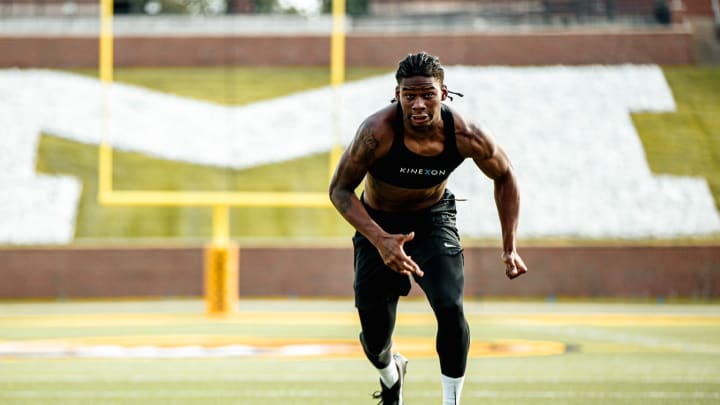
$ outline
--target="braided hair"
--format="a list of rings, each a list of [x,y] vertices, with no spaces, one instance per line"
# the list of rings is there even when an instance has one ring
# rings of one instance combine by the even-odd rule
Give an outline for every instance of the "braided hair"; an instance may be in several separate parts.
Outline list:
[[[444,85],[444,69],[440,63],[439,58],[422,51],[415,54],[408,54],[399,64],[395,76],[398,85],[402,79],[417,76],[431,77],[439,80],[440,84]],[[464,95],[458,92],[447,90],[448,93],[463,97]],[[453,96],[447,96],[452,102]],[[394,97],[390,102],[395,102]]]
[[[399,63],[395,76],[398,83],[403,79],[415,76],[419,76],[432,77],[438,79],[442,85],[444,78],[444,70],[438,58],[423,51],[415,54],[409,54],[401,61]]]

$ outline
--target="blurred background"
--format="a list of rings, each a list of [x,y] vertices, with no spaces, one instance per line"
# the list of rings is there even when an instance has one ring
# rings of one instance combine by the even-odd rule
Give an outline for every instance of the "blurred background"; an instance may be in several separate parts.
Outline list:
[[[672,24],[672,9],[689,9],[690,14],[712,16],[712,5],[705,1],[690,1],[686,7],[666,1],[642,1],[636,0],[614,1],[480,1],[467,0],[445,1],[422,0],[418,1],[402,0],[347,0],[345,7],[347,15],[353,18],[353,27],[358,22],[372,22],[382,26],[394,20],[403,25],[412,25],[420,21],[439,24],[464,23],[472,27],[476,24],[517,25],[521,23],[566,24],[597,22],[628,22],[640,24]],[[113,3],[114,14],[118,15],[266,15],[315,16],[331,13],[333,0],[118,0]],[[4,15],[8,17],[19,17],[60,16],[64,17],[97,16],[99,3],[91,1],[18,1],[8,0],[2,3]]]
[[[507,281],[500,258],[501,241],[491,182],[469,161],[452,173],[448,186],[458,198],[458,218],[465,258],[465,313],[473,333],[463,403],[503,404],[717,404],[720,396],[720,10],[715,0],[117,0],[0,0],[0,404],[45,404],[370,404],[378,376],[365,359],[357,340],[359,325],[353,306],[353,231],[329,204],[328,183],[338,155],[349,143],[362,120],[394,98],[396,64],[408,54],[424,50],[441,58],[448,89],[465,94],[445,102],[496,138],[513,161],[522,196],[518,249],[531,271],[517,280]],[[439,367],[435,350],[436,320],[416,285],[400,305],[393,346],[411,359],[404,395],[414,405],[439,404]]]
[[[458,208],[468,267],[467,294],[471,297],[617,297],[713,300],[720,292],[720,113],[720,49],[718,0],[498,0],[462,1],[349,0],[333,20],[331,0],[116,0],[112,3],[111,80],[100,80],[101,3],[89,0],[1,0],[0,5],[0,191],[0,273],[0,299],[203,296],[204,250],[217,236],[213,204],[159,203],[142,204],[102,203],[98,197],[98,146],[103,142],[113,148],[112,188],[121,191],[299,192],[326,193],[335,148],[345,148],[362,119],[392,99],[396,64],[408,53],[424,50],[437,55],[447,68],[446,84],[465,95],[447,103],[487,129],[509,153],[519,174],[523,196],[520,236],[521,252],[534,270],[523,283],[506,284],[499,265],[499,230],[490,183],[468,162],[451,177],[450,189],[469,200]],[[240,296],[351,296],[352,289],[351,229],[330,206],[309,207],[271,200],[254,206],[228,206],[227,237],[239,246]],[[331,36],[340,32],[344,49],[341,85],[331,85]]]

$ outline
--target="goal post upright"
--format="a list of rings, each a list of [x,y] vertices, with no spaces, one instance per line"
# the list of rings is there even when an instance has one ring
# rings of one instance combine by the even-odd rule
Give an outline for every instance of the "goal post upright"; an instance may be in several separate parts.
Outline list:
[[[234,312],[239,300],[239,246],[230,240],[229,209],[228,205],[214,205],[213,210],[213,233],[212,242],[205,246],[204,257],[204,283],[205,287],[204,296],[206,312],[209,315],[226,315]]]
[[[114,53],[113,22],[113,14],[114,0],[100,0],[100,36],[99,59],[100,80],[104,83],[111,83],[113,79]]]
[[[100,26],[98,55],[99,59],[99,76],[102,86],[102,115],[101,138],[98,151],[98,200],[102,203],[106,196],[112,189],[112,151],[108,139],[110,106],[109,108],[109,93],[111,85],[113,81],[114,57],[113,16],[114,0],[100,0]]]
[[[204,296],[207,315],[229,315],[237,309],[239,286],[239,246],[230,239],[229,207],[291,207],[328,208],[332,206],[326,192],[203,191],[133,190],[114,190],[113,185],[113,148],[108,139],[110,115],[109,94],[114,78],[113,0],[100,0],[99,75],[103,87],[101,140],[98,149],[98,204],[113,206],[204,206],[213,208],[212,239],[204,248]],[[340,89],[345,79],[345,20],[346,0],[332,0],[333,26],[331,34],[330,59],[330,83],[333,89],[332,137],[333,141],[328,160],[328,179],[332,174],[342,152],[341,139],[341,106]]]
[[[330,58],[330,79],[333,95],[333,110],[332,115],[333,141],[333,145],[330,152],[329,165],[329,176],[331,177],[342,153],[342,149],[340,140],[342,139],[342,118],[341,113],[343,104],[341,94],[341,87],[345,80],[345,72],[346,62],[345,58],[346,44],[346,31],[345,27],[346,11],[346,0],[332,0],[332,24]]]

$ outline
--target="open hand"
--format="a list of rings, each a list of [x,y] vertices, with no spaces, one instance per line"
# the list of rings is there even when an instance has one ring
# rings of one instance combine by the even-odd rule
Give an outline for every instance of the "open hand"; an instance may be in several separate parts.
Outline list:
[[[413,274],[420,277],[424,274],[417,263],[412,260],[410,256],[406,255],[403,248],[404,243],[414,239],[414,231],[407,234],[388,234],[381,242],[381,246],[377,248],[384,262],[389,268],[398,273],[405,275],[409,275]]]

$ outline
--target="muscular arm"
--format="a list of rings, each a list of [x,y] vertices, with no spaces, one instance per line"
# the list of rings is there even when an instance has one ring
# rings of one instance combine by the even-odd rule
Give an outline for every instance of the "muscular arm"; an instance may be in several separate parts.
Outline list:
[[[506,154],[498,144],[490,137],[481,130],[473,125],[469,125],[466,132],[468,143],[468,152],[482,172],[494,181],[494,196],[501,226],[503,250],[502,258],[506,266],[506,275],[511,279],[527,272],[527,268],[517,251],[516,241],[517,227],[519,218],[520,198],[516,177],[510,161]]]
[[[519,217],[520,198],[515,175],[512,167],[505,153],[499,146],[495,146],[494,150],[490,158],[480,159],[475,159],[477,166],[489,177],[494,181],[494,195],[500,221],[503,238],[503,248],[504,252],[508,253],[516,250],[516,234]]]
[[[375,159],[375,153],[380,143],[375,136],[372,123],[365,122],[360,127],[353,141],[340,158],[339,162],[330,184],[329,192],[331,201],[340,214],[358,231],[364,235],[373,243],[381,237],[384,232],[370,217],[355,193],[355,189],[360,185],[370,166]]]
[[[341,157],[330,184],[329,190],[330,200],[344,219],[369,240],[378,250],[386,265],[395,271],[404,274],[416,274],[422,277],[422,272],[419,267],[410,257],[406,255],[402,247],[404,243],[412,239],[414,235],[399,235],[386,233],[370,216],[364,206],[355,193],[355,189],[359,186],[374,161],[378,158],[381,148],[377,132],[378,125],[369,119],[360,126],[352,143],[346,150]]]

